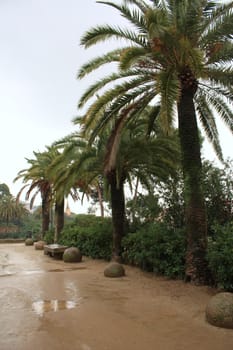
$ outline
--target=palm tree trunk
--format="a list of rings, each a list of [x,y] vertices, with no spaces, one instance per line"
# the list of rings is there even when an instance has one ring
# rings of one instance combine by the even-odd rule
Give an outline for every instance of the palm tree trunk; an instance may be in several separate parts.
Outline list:
[[[108,175],[108,181],[110,185],[111,195],[112,218],[113,228],[113,241],[112,256],[112,260],[120,262],[121,260],[121,242],[124,235],[125,217],[125,209],[124,186],[124,181],[121,179],[118,184],[117,181],[116,170],[112,170]]]
[[[132,214],[131,212],[132,218],[132,222],[134,225],[136,217],[135,213],[136,203],[137,205],[138,193],[139,181],[139,177],[137,177],[136,182],[134,194],[132,201],[132,210],[131,208]]]
[[[103,198],[100,185],[99,184],[98,182],[97,185],[97,189],[98,197],[100,208],[101,217],[104,217],[104,211]]]
[[[47,198],[47,196],[44,196],[44,198],[42,198],[42,237],[44,237],[45,232],[49,230],[50,214],[50,203]]]
[[[179,131],[182,155],[182,160],[185,190],[185,200],[186,212],[185,216],[186,222],[187,246],[186,259],[186,280],[191,281],[198,284],[202,284],[207,282],[208,273],[206,257],[207,243],[207,222],[205,206],[202,190],[202,167],[200,151],[200,143],[196,117],[193,99],[196,90],[189,86],[189,89],[185,88],[182,90],[180,99],[178,105],[178,111]]]
[[[64,226],[64,198],[60,203],[56,202],[55,207],[55,227],[54,242],[57,243],[59,239],[60,234]]]

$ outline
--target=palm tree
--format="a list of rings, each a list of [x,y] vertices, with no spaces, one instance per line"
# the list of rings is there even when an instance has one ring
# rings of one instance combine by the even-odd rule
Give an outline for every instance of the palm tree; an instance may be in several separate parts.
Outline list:
[[[150,128],[148,125],[148,132],[146,135],[144,126],[145,122],[143,115],[137,121],[133,121],[124,129],[117,142],[113,145],[115,133],[115,127],[104,131],[101,135],[89,140],[89,145],[82,137],[79,132],[66,138],[63,144],[64,148],[61,159],[63,159],[61,168],[65,169],[63,177],[59,176],[59,181],[69,178],[73,183],[79,179],[85,179],[86,186],[92,186],[97,183],[100,176],[104,177],[108,190],[112,213],[113,233],[113,247],[112,258],[115,260],[120,260],[121,254],[121,240],[125,233],[125,199],[124,186],[126,181],[131,185],[134,179],[140,179],[141,184],[149,186],[152,181],[152,174],[160,178],[168,175],[174,167],[174,154],[178,160],[177,142],[170,140],[170,142],[161,135],[157,136],[154,129],[154,122]],[[73,121],[80,124],[82,119],[78,118]],[[149,112],[151,108],[147,108],[144,113]]]
[[[50,170],[51,165],[60,154],[57,148],[53,146],[47,146],[47,150],[43,152],[34,152],[35,159],[31,160],[27,159],[28,163],[32,165],[28,169],[24,169],[20,171],[14,181],[22,179],[25,184],[19,192],[17,198],[19,198],[24,190],[28,188],[25,199],[28,200],[33,192],[30,204],[32,208],[36,196],[40,193],[42,200],[42,237],[44,233],[49,230],[50,213],[54,203],[55,205],[55,228],[54,241],[56,242],[64,226],[64,197],[69,195],[70,193],[74,200],[78,197],[76,189],[72,188],[68,190],[61,186],[55,190],[54,183],[55,179]]]
[[[59,187],[55,188],[55,185],[54,185],[56,177],[50,170],[51,168],[51,164],[56,161],[57,158],[59,158],[60,154],[59,150],[53,145],[51,146],[47,146],[47,150],[39,155],[41,160],[40,164],[43,170],[45,177],[49,183],[51,187],[51,192],[50,209],[51,213],[54,205],[55,228],[54,229],[54,242],[57,242],[59,240],[59,236],[64,226],[64,215],[65,217],[64,208],[65,198],[70,194],[75,201],[79,197],[75,188],[66,189],[68,188],[60,185]]]
[[[41,154],[38,152],[34,152],[35,159],[27,159],[27,161],[31,166],[27,169],[23,169],[18,172],[18,174],[14,180],[14,182],[22,179],[24,184],[17,195],[17,199],[18,201],[23,192],[27,189],[25,197],[26,202],[31,196],[30,204],[30,208],[32,208],[35,200],[39,193],[41,195],[42,203],[42,228],[41,233],[43,238],[45,232],[49,230],[50,216],[50,206],[52,198],[52,189],[51,184],[48,179],[46,175],[46,170],[43,164]]]
[[[78,192],[83,193],[82,198],[86,195],[88,199],[94,191],[98,193],[98,199],[99,199],[102,216],[104,216],[103,209],[103,201],[101,187],[101,180],[99,177],[100,172],[97,169],[96,165],[92,163],[92,168],[89,172],[89,162],[85,158],[92,158],[92,154],[87,153],[87,141],[82,137],[81,137],[79,132],[75,132],[69,135],[68,135],[61,139],[54,142],[53,147],[57,148],[60,154],[54,159],[49,168],[49,172],[54,180],[54,187],[55,191],[59,191],[60,188],[66,188],[66,193],[70,193],[71,189],[76,190],[76,197],[72,199],[78,199],[79,197]],[[85,166],[79,166],[85,162]]]
[[[6,194],[5,196],[4,194],[0,200],[0,220],[6,222],[7,226],[8,226],[10,222],[12,222],[16,220],[20,220],[20,219],[28,214],[28,211],[22,203],[18,203],[15,198],[11,195],[10,194]]]
[[[175,142],[171,137],[170,139],[159,136],[151,138],[145,137],[145,134],[141,132],[141,128],[138,128],[135,123],[131,123],[122,131],[118,149],[114,151],[114,147],[112,143],[112,136],[116,134],[114,128],[108,139],[105,151],[104,168],[104,174],[108,182],[110,188],[113,226],[113,260],[119,260],[121,256],[121,241],[125,233],[125,195],[124,186],[127,181],[132,189],[133,180],[142,184],[145,188],[150,189],[155,180],[163,179],[173,172],[175,166],[174,155],[176,160],[180,157]],[[116,152],[115,156],[112,154]]]
[[[4,196],[11,196],[11,194],[9,188],[5,183],[1,183],[0,186],[0,199],[4,198]]]
[[[208,279],[206,258],[207,240],[207,227],[205,206],[202,188],[202,168],[199,136],[198,131],[198,119],[208,139],[212,144],[218,156],[222,160],[222,155],[215,118],[220,116],[233,133],[233,114],[229,106],[233,101],[232,87],[233,75],[232,61],[233,57],[233,45],[232,41],[233,33],[233,1],[223,4],[207,0],[182,0],[178,1],[170,0],[165,1],[157,0],[125,0],[121,5],[108,1],[97,1],[114,8],[129,22],[130,27],[122,28],[111,25],[98,26],[86,32],[81,39],[81,44],[86,48],[112,38],[123,39],[126,45],[101,55],[83,65],[79,71],[78,77],[82,78],[86,75],[109,63],[118,63],[116,71],[99,80],[88,88],[80,98],[79,107],[89,104],[83,120],[87,130],[92,129],[96,134],[112,120],[122,128],[130,118],[136,118],[148,104],[159,100],[161,106],[158,118],[167,133],[177,116],[182,156],[182,163],[185,189],[187,249],[186,260],[186,279],[198,283],[205,283]]]

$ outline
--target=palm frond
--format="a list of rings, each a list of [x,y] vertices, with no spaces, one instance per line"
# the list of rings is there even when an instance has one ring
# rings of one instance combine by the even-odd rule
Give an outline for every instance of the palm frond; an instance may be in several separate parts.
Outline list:
[[[103,94],[90,106],[85,115],[83,119],[84,122],[86,126],[86,129],[91,128],[95,122],[96,118],[98,121],[98,116],[102,117],[103,113],[107,110],[111,104],[111,102],[115,100],[116,97],[117,101],[121,95],[122,96],[129,91],[133,91],[134,87],[136,90],[136,94],[138,94],[138,92],[137,87],[141,85],[142,85],[143,89],[149,89],[149,86],[145,84],[145,76],[139,76],[136,78],[121,84],[119,84],[108,90]]]
[[[120,52],[121,54],[122,49],[118,48],[120,49],[117,49],[107,53],[107,54],[97,57],[82,65],[77,74],[77,78],[80,79],[81,79],[93,71],[96,70],[104,65],[114,62],[119,62]]]
[[[98,43],[107,41],[111,38],[116,39],[120,39],[126,41],[130,41],[130,42],[138,45],[143,47],[147,47],[147,40],[143,37],[138,36],[133,30],[127,29],[123,29],[120,27],[111,27],[110,25],[107,25],[103,26],[98,26],[89,30],[81,37],[81,41],[80,42],[83,47],[88,48]]]
[[[208,45],[207,60],[207,64],[209,65],[213,64],[220,65],[223,69],[232,62],[233,52],[233,43],[230,41],[224,41],[226,42],[211,43]]]
[[[161,96],[160,105],[160,116],[159,118],[161,119],[164,130],[164,131],[169,133],[170,128],[173,123],[174,114],[175,102],[177,102],[179,97],[179,83],[177,78],[174,74],[173,71],[162,71],[158,77],[159,81],[158,84],[158,88],[160,92]]]
[[[132,47],[121,51],[122,52],[120,58],[120,69],[124,70],[129,69],[139,62],[140,65],[140,59],[145,60],[145,57],[148,52],[149,54],[149,51],[144,49],[145,48],[137,47]]]
[[[212,145],[215,151],[215,152],[221,162],[223,159],[222,150],[220,144],[218,132],[213,111],[210,109],[209,104],[206,99],[205,95],[201,94],[198,94],[195,99],[196,109],[202,126],[207,137],[207,138]]]
[[[225,87],[225,91],[227,97],[230,97],[231,93],[229,89],[226,89],[227,88],[231,88],[233,84],[233,68],[231,67],[219,67],[213,66],[215,67],[210,67],[206,68],[205,73],[206,74],[207,74],[210,81],[216,86],[221,86],[221,85]]]
[[[116,80],[121,80],[125,82],[126,78],[130,78],[136,76],[137,80],[139,75],[138,70],[126,70],[128,71],[123,71],[111,74],[99,80],[98,80],[93,84],[89,86],[89,87],[80,98],[78,105],[79,108],[83,107],[85,103],[89,101],[89,99],[93,97],[93,96],[97,96],[100,90],[104,88],[106,89],[108,87],[108,83],[112,85]]]
[[[123,4],[122,5],[118,5],[112,2],[102,1],[97,1],[97,3],[108,5],[118,10],[124,18],[126,18],[131,24],[135,25],[140,32],[141,33],[145,34],[146,33],[145,28],[145,20],[143,16],[142,15],[141,11],[137,11],[139,10],[133,8],[131,9]]]
[[[233,134],[233,114],[232,109],[230,109],[227,103],[221,97],[217,96],[209,96],[208,99],[213,106],[216,111],[226,125]]]
[[[125,3],[127,3],[135,5],[139,8],[142,13],[144,13],[148,10],[149,6],[148,5],[145,1],[141,0],[124,0]]]
[[[228,3],[216,6],[214,10],[213,8],[211,12],[207,18],[203,27],[203,33],[200,37],[199,44],[204,47],[210,43],[214,43],[223,42],[226,40],[233,38],[233,30],[232,26],[233,18],[233,1]]]
[[[131,110],[130,117],[125,121],[126,125],[132,118],[140,118],[140,116],[144,111],[145,109],[154,98],[154,92],[149,93],[145,88],[141,88],[143,89],[138,89],[132,93],[125,94],[123,95],[112,103],[109,109],[102,114],[102,117],[96,120],[95,126],[91,129],[91,133],[89,137],[89,142],[92,143],[97,136],[101,134],[116,117],[120,112],[123,109],[128,107],[131,102],[135,109]],[[140,96],[138,99],[138,94]]]

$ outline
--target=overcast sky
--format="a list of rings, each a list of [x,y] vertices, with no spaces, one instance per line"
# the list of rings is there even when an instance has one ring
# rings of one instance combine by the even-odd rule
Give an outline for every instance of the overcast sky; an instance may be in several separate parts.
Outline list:
[[[77,81],[76,75],[79,68],[85,61],[100,54],[98,48],[86,50],[79,45],[81,35],[91,27],[97,24],[115,23],[119,24],[126,23],[111,7],[96,3],[92,0],[0,0],[0,105],[1,126],[0,141],[0,183],[6,183],[9,187],[11,192],[15,197],[22,185],[22,182],[12,183],[19,171],[28,167],[25,158],[33,158],[33,151],[44,151],[46,145],[50,145],[56,140],[76,130],[71,121],[78,114],[77,105],[80,96],[92,80],[88,79]],[[224,127],[224,131],[221,135],[221,140],[225,157],[232,157],[233,139]],[[205,155],[213,160],[213,154],[210,147],[206,147]]]

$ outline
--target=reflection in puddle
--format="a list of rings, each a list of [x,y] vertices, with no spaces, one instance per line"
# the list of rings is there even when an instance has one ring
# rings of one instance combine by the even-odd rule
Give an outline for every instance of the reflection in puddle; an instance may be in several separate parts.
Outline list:
[[[54,269],[47,270],[47,272],[60,272],[71,271],[75,271],[85,269],[87,268],[85,266],[81,266],[79,267],[67,267],[63,269],[56,268]]]
[[[23,270],[25,271],[21,271],[20,274],[25,275],[39,274],[45,272],[42,270]]]
[[[6,272],[7,273],[0,273],[0,277],[6,277],[14,275],[12,274],[14,273],[10,273]]]
[[[0,277],[10,276],[14,274],[27,275],[42,274],[48,272],[60,272],[75,271],[85,269],[87,268],[84,266],[80,267],[67,267],[63,269],[57,268],[46,270],[38,269],[30,270],[16,271],[6,272],[6,271],[2,269],[0,272]]]
[[[75,301],[68,300],[42,300],[34,302],[32,304],[33,311],[38,315],[41,316],[43,316],[45,312],[51,312],[49,311],[56,312],[60,310],[72,309],[76,307],[79,304]]]

